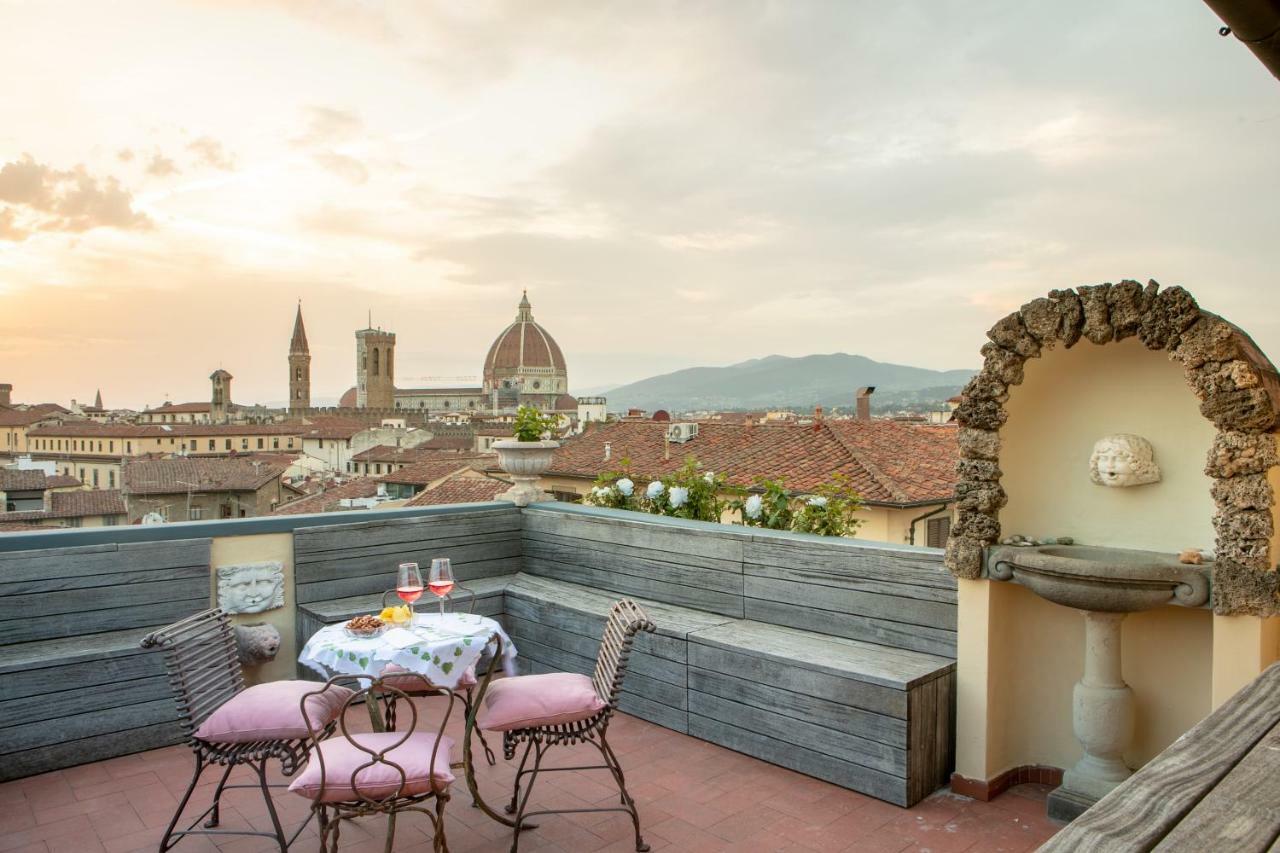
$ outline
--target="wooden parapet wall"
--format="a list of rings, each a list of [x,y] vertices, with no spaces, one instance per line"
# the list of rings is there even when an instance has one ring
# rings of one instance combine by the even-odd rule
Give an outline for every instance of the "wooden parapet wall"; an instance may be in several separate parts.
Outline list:
[[[76,547],[0,553],[0,781],[178,742],[181,738],[176,711],[160,656],[143,652],[138,645],[145,632],[209,607],[210,539]]]

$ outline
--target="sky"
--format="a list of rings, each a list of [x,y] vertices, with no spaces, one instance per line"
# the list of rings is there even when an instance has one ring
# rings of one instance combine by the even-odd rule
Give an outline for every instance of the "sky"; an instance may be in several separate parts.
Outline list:
[[[423,2],[218,0],[114,3],[0,0],[0,375],[20,401],[91,399],[99,387],[108,407],[208,399],[210,372],[229,369],[238,403],[286,399],[286,357],[295,308],[301,299],[312,353],[312,399],[331,400],[354,383],[354,330],[372,322],[397,333],[398,385],[450,384],[479,374],[488,344],[513,319],[522,289],[567,356],[571,389],[580,392],[690,366],[838,350],[933,369],[977,367],[985,330],[1005,313],[1051,289],[1131,278],[1187,287],[1205,308],[1241,324],[1267,352],[1280,353],[1279,211],[1280,86],[1199,0],[823,2]]]

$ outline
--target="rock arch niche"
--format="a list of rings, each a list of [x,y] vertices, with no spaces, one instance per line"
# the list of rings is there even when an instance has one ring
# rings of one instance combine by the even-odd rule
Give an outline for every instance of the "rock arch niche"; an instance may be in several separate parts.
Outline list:
[[[1000,512],[1007,500],[1001,481],[999,431],[1006,421],[1010,388],[1022,383],[1025,362],[1058,345],[1069,348],[1084,340],[1099,345],[1136,337],[1151,351],[1164,351],[1182,366],[1187,384],[1198,399],[1201,414],[1215,426],[1215,436],[1204,471],[1212,480],[1216,560],[1213,564],[1213,607],[1216,614],[1280,615],[1280,578],[1272,559],[1274,491],[1267,473],[1280,462],[1275,432],[1280,425],[1280,374],[1244,331],[1200,307],[1185,289],[1126,281],[1054,291],[1023,306],[993,325],[983,348],[984,366],[966,387],[954,417],[960,425],[956,515],[946,553],[946,565],[958,578],[981,578],[984,548],[1001,538]]]

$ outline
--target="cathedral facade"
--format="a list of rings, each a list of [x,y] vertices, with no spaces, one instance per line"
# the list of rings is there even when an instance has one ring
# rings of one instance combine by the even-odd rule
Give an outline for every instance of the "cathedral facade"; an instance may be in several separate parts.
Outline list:
[[[471,387],[397,388],[394,383],[396,334],[372,327],[356,331],[356,385],[343,394],[338,404],[340,409],[395,411],[438,414],[447,413],[506,414],[523,405],[532,405],[544,411],[576,413],[578,403],[568,392],[567,368],[562,351],[550,333],[534,320],[526,291],[518,306],[515,320],[504,328],[489,348],[481,370],[481,385]],[[307,408],[295,405],[294,395],[310,404],[310,361],[299,307],[289,359],[291,409]]]

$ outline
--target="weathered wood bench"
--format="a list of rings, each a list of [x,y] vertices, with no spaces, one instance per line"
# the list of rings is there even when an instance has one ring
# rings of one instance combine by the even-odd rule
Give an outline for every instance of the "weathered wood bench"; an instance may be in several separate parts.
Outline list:
[[[524,516],[524,572],[506,592],[511,636],[534,672],[555,669],[588,672],[609,600],[627,594],[651,610],[660,632],[637,651],[636,677],[620,707],[643,718],[900,805],[911,805],[945,783],[953,761],[956,587],[934,551],[791,535],[554,505],[527,507]]]
[[[139,649],[139,640],[149,631],[206,608],[209,603],[210,539],[90,546],[0,553],[0,782],[181,741],[173,701],[160,659]]]
[[[1230,851],[1244,853],[1280,850],[1280,664],[1275,664],[1126,780],[1040,848],[1041,853],[1148,851]]]
[[[521,518],[519,510],[510,504],[473,507],[448,507],[439,512],[403,519],[353,522],[297,529],[294,534],[295,587],[298,605],[296,624],[298,650],[323,625],[346,620],[357,614],[380,611],[383,593],[396,586],[396,568],[400,562],[418,562],[425,576],[433,557],[449,557],[456,579],[477,594],[475,612],[500,618],[504,611],[503,597],[506,584],[521,569]],[[419,602],[419,608],[435,606],[428,596]],[[303,670],[300,676],[315,677],[314,673]]]

